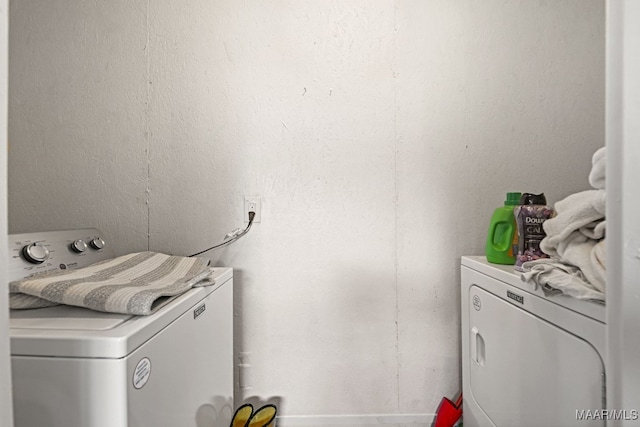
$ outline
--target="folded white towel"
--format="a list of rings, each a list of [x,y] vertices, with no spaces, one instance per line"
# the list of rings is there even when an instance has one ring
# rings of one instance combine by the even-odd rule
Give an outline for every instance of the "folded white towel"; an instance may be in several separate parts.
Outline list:
[[[606,272],[605,244],[606,223],[605,219],[606,209],[605,177],[606,155],[606,148],[602,147],[593,154],[592,167],[589,177],[589,182],[595,189],[572,194],[554,205],[556,216],[545,221],[542,226],[547,236],[540,242],[540,249],[552,257],[524,263],[522,267],[525,271],[520,275],[523,281],[542,286],[546,293],[554,289],[576,298],[605,301]]]
[[[592,168],[590,172],[589,178],[589,182],[593,188],[598,189],[605,189],[606,175],[606,147],[602,147],[595,152],[592,157]]]
[[[596,275],[601,278],[603,284],[606,283],[606,239],[602,239],[595,244],[591,253],[591,262],[593,270]]]
[[[67,270],[58,270],[36,275],[10,283],[10,308],[33,308],[59,304],[78,306],[104,312],[143,315],[151,314],[155,307],[156,302],[164,301],[163,297],[169,297],[181,294],[193,287],[210,285],[214,283],[211,277],[212,269],[208,267],[209,259],[173,256],[151,252],[143,252],[130,254],[90,265],[82,268]]]
[[[583,275],[582,279],[587,282],[595,289],[605,295],[606,273],[603,248],[606,229],[605,213],[606,209],[606,197],[605,190],[587,190],[569,196],[555,204],[556,216],[547,220],[542,224],[547,236],[539,243],[542,251],[559,261],[579,268]],[[552,279],[557,280],[557,274]],[[598,249],[598,254],[593,253]],[[552,286],[552,282],[546,281]]]
[[[572,233],[577,232],[590,239],[602,239],[605,234],[605,227],[604,222],[606,206],[606,195],[604,190],[587,190],[569,196],[555,204],[554,208],[557,213],[555,217],[546,220],[543,225],[546,236],[541,242],[540,247],[542,251],[551,256],[559,255],[558,247],[570,237]]]
[[[525,262],[522,267],[527,271],[521,273],[521,280],[532,285],[537,289],[538,284],[542,288],[543,292],[547,295],[562,293],[575,298],[595,301],[604,302],[605,296],[603,292],[593,287],[585,278],[581,270],[577,267],[562,261],[556,258],[544,258],[533,261]]]
[[[580,268],[586,279],[593,287],[603,293],[605,292],[606,272],[593,264],[593,253],[596,245],[601,241],[590,239],[577,231],[572,233],[569,237],[560,243],[557,249],[557,258],[567,263]]]

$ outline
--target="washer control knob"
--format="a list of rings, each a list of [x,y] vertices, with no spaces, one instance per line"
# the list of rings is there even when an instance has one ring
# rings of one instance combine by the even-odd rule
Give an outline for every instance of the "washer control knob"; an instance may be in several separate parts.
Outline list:
[[[71,245],[71,249],[75,252],[77,253],[81,253],[87,250],[88,246],[83,240],[79,239],[74,241]]]
[[[22,251],[25,258],[28,262],[35,264],[39,264],[45,262],[49,257],[49,250],[41,243],[37,242],[28,245],[24,247]]]
[[[104,240],[103,239],[99,237],[96,237],[92,239],[90,243],[91,247],[97,250],[104,248],[105,244]]]

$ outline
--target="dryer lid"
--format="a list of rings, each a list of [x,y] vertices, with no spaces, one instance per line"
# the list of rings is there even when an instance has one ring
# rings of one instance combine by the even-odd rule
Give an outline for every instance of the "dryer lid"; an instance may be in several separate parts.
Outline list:
[[[545,300],[581,314],[602,323],[606,323],[606,305],[591,301],[574,298],[563,294],[553,295],[546,295],[540,286],[536,287],[522,281],[519,273],[515,272],[513,265],[501,265],[489,263],[484,256],[463,256],[461,259],[462,266],[469,268],[485,275],[491,278],[499,280],[522,291],[535,295]]]

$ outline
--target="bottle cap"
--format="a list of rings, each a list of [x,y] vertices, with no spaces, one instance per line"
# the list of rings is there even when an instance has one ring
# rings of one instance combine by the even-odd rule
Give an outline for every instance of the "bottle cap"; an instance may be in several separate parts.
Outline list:
[[[505,206],[514,206],[518,205],[520,200],[521,194],[520,192],[508,192],[506,195]]]
[[[523,193],[520,199],[520,205],[546,205],[546,198],[544,194],[545,193],[535,194],[527,193]]]

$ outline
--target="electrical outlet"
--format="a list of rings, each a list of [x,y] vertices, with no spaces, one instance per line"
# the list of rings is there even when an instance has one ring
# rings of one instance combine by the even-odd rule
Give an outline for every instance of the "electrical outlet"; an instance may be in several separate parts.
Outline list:
[[[255,212],[253,223],[259,223],[261,220],[261,197],[245,197],[244,210],[244,222],[247,223],[249,222],[249,212]]]

